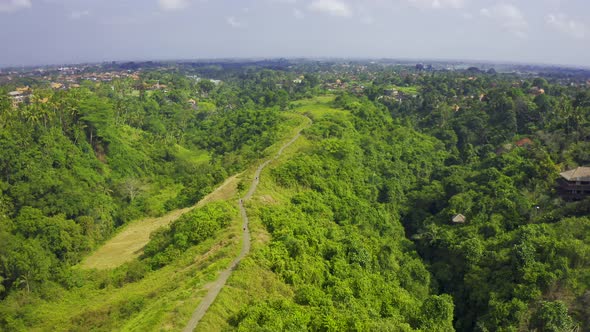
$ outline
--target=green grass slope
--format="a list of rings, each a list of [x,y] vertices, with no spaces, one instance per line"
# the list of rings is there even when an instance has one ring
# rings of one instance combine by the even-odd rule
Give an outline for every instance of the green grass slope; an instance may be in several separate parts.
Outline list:
[[[181,217],[152,234],[148,252],[142,256],[125,257],[126,263],[115,267],[101,266],[101,270],[91,269],[85,264],[74,268],[68,288],[47,285],[40,296],[34,297],[21,292],[10,295],[0,312],[5,317],[21,317],[13,322],[7,322],[11,329],[19,331],[141,331],[167,330],[174,331],[182,329],[207,290],[207,286],[237,255],[241,246],[241,221],[237,207],[238,197],[243,194],[244,184],[249,183],[257,165],[256,161],[244,172],[229,179],[229,186],[214,192],[189,212],[182,209],[171,213],[185,212]],[[278,132],[279,140],[263,152],[260,161],[272,155],[301,128],[307,125],[308,121],[305,117],[295,114],[284,114]],[[193,162],[204,162],[204,158],[179,149],[179,158],[186,158]],[[143,231],[145,227],[141,227],[139,220],[121,230],[118,234],[124,234],[128,228]],[[104,261],[125,253],[107,250]],[[185,234],[195,234],[202,231],[205,235],[195,239],[182,239]],[[224,222],[219,225],[215,225],[221,212]],[[162,220],[166,219],[163,225],[168,224],[170,215],[166,215]],[[100,247],[93,255],[101,251]]]
[[[247,206],[253,234],[253,250],[234,273],[208,313],[197,327],[198,331],[251,330],[272,331],[340,331],[344,330],[407,331],[415,330],[444,331],[452,330],[453,303],[449,296],[430,295],[429,275],[405,235],[397,215],[395,203],[382,199],[378,184],[384,180],[369,166],[376,161],[365,142],[372,131],[401,130],[383,118],[379,118],[379,111],[363,105],[363,115],[356,110],[346,111],[334,107],[334,97],[328,96],[294,103],[296,113],[305,114],[314,120],[312,127],[304,131],[304,135],[261,174],[261,182],[253,200]],[[397,145],[398,150],[407,150],[413,147]],[[407,133],[417,138],[418,133]],[[426,144],[425,149],[435,148]],[[408,172],[407,177],[416,176]],[[363,116],[366,121],[358,122]]]

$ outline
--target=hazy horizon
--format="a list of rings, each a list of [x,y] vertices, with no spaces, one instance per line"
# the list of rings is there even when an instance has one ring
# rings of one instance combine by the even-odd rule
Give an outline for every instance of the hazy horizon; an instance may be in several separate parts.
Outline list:
[[[278,61],[278,60],[297,61],[353,62],[358,61],[362,62],[373,61],[385,61],[398,62],[401,64],[407,63],[407,65],[422,64],[450,64],[473,65],[484,65],[483,68],[494,68],[500,66],[523,66],[546,67],[554,67],[585,70],[590,70],[590,65],[565,64],[561,63],[528,62],[508,61],[498,61],[482,59],[461,59],[447,58],[449,59],[417,58],[371,57],[329,57],[281,56],[271,56],[267,57],[261,56],[256,57],[223,57],[174,59],[176,58],[140,58],[118,59],[108,59],[97,61],[65,62],[42,63],[23,65],[5,65],[0,63],[0,70],[13,69],[17,70],[24,69],[30,69],[48,67],[94,65],[108,64],[113,63],[121,64],[128,63],[143,63],[147,62],[162,63],[185,63],[192,62],[196,63],[219,62],[231,62]]]
[[[590,12],[590,3],[579,0],[517,0],[500,2],[487,0],[246,0],[235,5],[234,1],[182,0],[125,0],[121,1],[73,0],[0,0],[0,43],[4,46],[0,58],[0,67],[32,66],[117,61],[160,61],[222,59],[275,58],[398,59],[402,60],[463,61],[498,63],[559,65],[587,68],[590,64],[590,41],[586,13]]]

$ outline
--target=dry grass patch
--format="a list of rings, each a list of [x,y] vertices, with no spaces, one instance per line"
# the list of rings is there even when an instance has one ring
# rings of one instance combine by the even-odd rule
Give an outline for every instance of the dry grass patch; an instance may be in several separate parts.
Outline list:
[[[149,241],[151,233],[163,227],[167,226],[184,214],[204,205],[213,202],[230,199],[236,194],[239,180],[238,175],[234,175],[226,180],[222,185],[205,197],[193,207],[186,208],[173,211],[161,217],[155,218],[149,218],[133,222],[127,225],[121,232],[116,235],[83,261],[81,267],[87,269],[108,269],[117,267],[140,256],[144,247]]]
[[[201,200],[196,206],[197,207],[203,206],[208,203],[220,201],[228,200],[232,198],[236,195],[237,191],[237,187],[240,180],[241,173],[230,177],[230,178],[226,179],[224,183],[219,187]]]
[[[270,205],[275,204],[278,202],[270,195],[263,195],[261,196],[260,197],[260,201],[265,204],[269,204]]]

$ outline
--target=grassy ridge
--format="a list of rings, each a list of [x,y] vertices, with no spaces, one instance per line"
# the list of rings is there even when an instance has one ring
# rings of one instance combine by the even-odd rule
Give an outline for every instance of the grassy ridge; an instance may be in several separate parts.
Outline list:
[[[232,328],[229,321],[249,305],[265,300],[292,298],[295,294],[293,287],[285,283],[264,264],[259,264],[264,258],[263,249],[269,245],[271,237],[260,217],[261,209],[265,207],[282,206],[287,205],[295,192],[277,186],[271,175],[272,170],[298,154],[312,147],[312,143],[303,135],[296,142],[283,152],[280,158],[270,163],[261,174],[259,186],[254,196],[247,204],[252,236],[252,246],[251,255],[243,260],[215,301],[208,312],[203,318],[195,331],[220,331]],[[325,116],[349,116],[348,112],[333,107],[334,96],[323,96],[295,102],[293,112],[297,114],[302,114],[314,119],[319,119]]]
[[[152,330],[167,326],[177,330],[182,321],[190,317],[191,309],[205,293],[201,291],[207,283],[215,279],[217,272],[228,264],[239,251],[240,243],[239,217],[236,212],[232,225],[216,236],[188,250],[172,264],[153,272],[147,272],[141,280],[128,282],[129,275],[128,271],[135,266],[136,260],[124,265],[117,269],[101,271],[92,270],[88,271],[79,270],[81,277],[93,280],[83,287],[55,294],[54,299],[37,303],[37,308],[33,314],[39,325],[33,330],[85,330],[90,327],[96,330],[108,331],[113,330]],[[110,280],[119,280],[122,285]]]
[[[292,193],[276,187],[270,175],[271,169],[283,163],[301,150],[309,146],[309,142],[302,136],[296,142],[283,152],[280,158],[270,163],[261,174],[257,190],[253,198],[246,205],[248,212],[252,237],[252,246],[251,255],[245,258],[234,272],[226,285],[197,327],[196,331],[217,331],[229,328],[229,318],[236,315],[240,309],[255,301],[271,298],[291,298],[294,294],[292,288],[279,279],[276,275],[259,263],[261,251],[270,242],[270,235],[262,223],[258,211],[259,207],[285,204]],[[330,111],[326,106],[326,111]]]
[[[327,96],[295,103],[295,111],[315,119],[312,128],[262,173],[259,188],[251,202],[247,206],[253,233],[253,253],[238,267],[197,329],[198,331],[239,330],[321,330],[334,331],[350,329],[365,330],[410,330],[414,328],[443,331],[451,329],[452,303],[448,296],[429,296],[428,275],[405,239],[401,224],[381,206],[374,205],[362,200],[360,194],[354,192],[364,167],[346,156],[340,162],[327,156],[323,159],[315,159],[318,153],[339,156],[348,149],[356,150],[355,129],[342,129],[354,119],[353,113],[332,107],[335,97]],[[358,212],[359,221],[337,221],[337,214],[342,207],[329,209],[328,204],[345,204],[348,199]],[[299,172],[294,185],[281,184],[288,180],[281,178],[290,169]],[[380,271],[383,267],[374,266],[373,255],[379,255],[388,269]],[[313,186],[325,186],[321,189],[311,189],[304,180],[307,176],[320,176],[309,183]],[[340,177],[318,175],[331,169],[343,173]],[[329,198],[331,184],[343,192]],[[340,139],[330,138],[331,133],[340,133]],[[374,223],[385,223],[378,227]]]
[[[155,271],[146,271],[142,265],[138,263],[135,252],[122,260],[128,262],[114,269],[98,270],[89,270],[78,267],[76,274],[81,282],[82,287],[65,290],[56,287],[55,294],[48,295],[43,299],[23,299],[30,308],[36,308],[27,311],[28,321],[36,321],[33,331],[59,330],[84,331],[91,329],[97,331],[107,331],[118,330],[125,331],[178,330],[182,328],[206,292],[207,284],[215,279],[218,272],[225,268],[238,253],[241,245],[241,221],[236,207],[231,226],[221,231],[216,236],[186,250],[170,264]],[[238,188],[240,183],[249,183],[253,175],[256,164],[245,172],[229,179],[230,184],[223,189],[213,193],[197,205],[197,209],[208,204],[229,204],[233,206],[241,194]],[[277,152],[284,141],[291,139],[293,134],[308,121],[299,115],[285,114],[279,129],[279,137],[285,138],[264,151],[263,155],[270,156]],[[130,224],[129,228],[144,233],[154,227],[142,227],[141,221]],[[116,256],[127,254],[116,251],[107,251],[102,261],[112,259]],[[169,215],[164,217],[164,224],[170,221]],[[133,281],[135,274],[138,280]],[[119,234],[124,234],[125,229]],[[100,248],[95,254],[100,253]]]

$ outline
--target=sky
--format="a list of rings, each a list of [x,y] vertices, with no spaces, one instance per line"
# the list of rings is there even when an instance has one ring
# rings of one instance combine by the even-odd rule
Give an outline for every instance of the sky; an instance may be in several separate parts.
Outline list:
[[[253,0],[0,0],[0,66],[15,66],[90,62],[182,59],[308,57],[427,59],[456,60],[481,60],[505,62],[559,64],[590,67],[590,0],[584,0]]]

